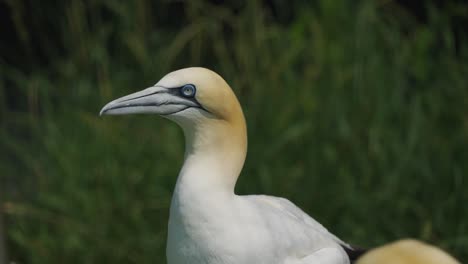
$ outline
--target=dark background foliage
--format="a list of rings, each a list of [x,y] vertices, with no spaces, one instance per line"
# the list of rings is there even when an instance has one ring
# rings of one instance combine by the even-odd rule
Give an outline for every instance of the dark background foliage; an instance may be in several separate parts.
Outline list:
[[[165,263],[164,250],[170,197],[183,156],[183,136],[175,125],[154,116],[98,117],[99,109],[111,99],[152,85],[167,72],[189,66],[204,66],[217,71],[231,84],[243,105],[249,128],[249,155],[237,187],[237,194],[265,193],[289,198],[344,240],[367,247],[373,247],[402,237],[414,237],[438,245],[463,260],[468,259],[467,187],[468,157],[468,4],[463,1],[199,1],[113,1],[95,0],[45,1],[8,0],[0,2],[1,37],[0,48],[0,227],[0,263],[2,256],[2,240],[6,241],[8,259],[18,263]]]

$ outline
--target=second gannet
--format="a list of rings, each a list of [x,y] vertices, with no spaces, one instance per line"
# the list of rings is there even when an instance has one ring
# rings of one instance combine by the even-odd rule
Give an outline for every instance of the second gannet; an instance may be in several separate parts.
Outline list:
[[[437,247],[412,239],[403,239],[371,250],[362,256],[357,262],[357,264],[462,264],[447,253]]]
[[[240,105],[234,93],[225,80],[213,71],[203,68],[187,68],[169,73],[153,86],[146,89],[115,100],[104,106],[100,113],[114,115],[144,113],[161,115],[175,122],[183,128],[186,143],[184,163],[177,180],[171,203],[166,254],[168,264],[349,264],[359,252],[338,238],[287,199],[262,195],[239,196],[234,193],[234,187],[245,161],[247,149],[247,133],[245,119]]]

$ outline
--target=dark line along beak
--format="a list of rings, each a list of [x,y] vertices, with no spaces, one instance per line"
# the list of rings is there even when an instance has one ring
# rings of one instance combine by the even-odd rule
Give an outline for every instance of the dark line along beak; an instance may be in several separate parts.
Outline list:
[[[193,98],[185,98],[180,96],[179,89],[175,88],[167,88],[159,86],[154,86],[144,90],[122,97],[111,102],[104,106],[100,112],[100,115],[120,115],[127,114],[150,113],[162,115],[168,115],[176,113],[192,107],[202,108],[198,102]]]

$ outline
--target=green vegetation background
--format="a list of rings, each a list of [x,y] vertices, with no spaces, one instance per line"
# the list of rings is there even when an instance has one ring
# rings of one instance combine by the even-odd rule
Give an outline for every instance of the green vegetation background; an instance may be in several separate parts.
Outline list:
[[[171,194],[183,157],[184,145],[182,133],[176,125],[155,116],[98,117],[99,108],[112,99],[152,85],[169,71],[190,66],[206,66],[221,74],[235,90],[244,108],[248,124],[249,154],[237,188],[238,194],[261,193],[287,197],[347,242],[370,247],[404,237],[414,237],[439,245],[463,260],[468,260],[468,44],[465,34],[456,34],[452,18],[468,15],[467,6],[462,4],[443,10],[428,5],[420,7],[426,19],[422,22],[393,1],[322,1],[297,3],[245,1],[231,1],[223,6],[200,0],[180,2],[73,0],[53,4],[42,2],[6,1],[17,38],[22,41],[7,49],[8,39],[2,39],[0,87],[1,209],[4,218],[9,258],[17,263],[165,263],[166,227]],[[32,6],[33,13],[26,13],[26,5]]]

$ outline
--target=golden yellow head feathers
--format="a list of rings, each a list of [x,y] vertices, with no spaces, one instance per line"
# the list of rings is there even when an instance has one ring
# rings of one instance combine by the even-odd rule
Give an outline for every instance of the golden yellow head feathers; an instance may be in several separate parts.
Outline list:
[[[201,106],[216,117],[222,119],[228,120],[234,117],[236,113],[242,113],[241,107],[236,97],[230,87],[223,78],[216,73],[208,69],[199,67],[192,67],[179,70],[170,73],[163,77],[156,85],[156,86],[160,85],[164,87],[179,87],[188,84],[192,84],[197,88],[195,97]]]

